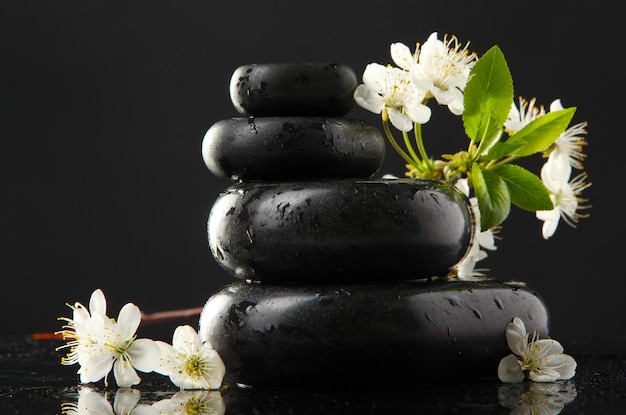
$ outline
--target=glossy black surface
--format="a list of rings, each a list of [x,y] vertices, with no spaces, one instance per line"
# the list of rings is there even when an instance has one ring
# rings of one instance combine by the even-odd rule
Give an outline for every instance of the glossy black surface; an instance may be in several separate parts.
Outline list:
[[[398,284],[365,284],[281,285],[234,283],[224,288],[209,299],[200,318],[200,336],[211,343],[230,369],[225,381],[255,386],[311,387],[323,383],[330,388],[360,388],[383,382],[388,385],[400,386],[418,382],[420,378],[442,379],[457,371],[457,377],[491,377],[501,357],[509,353],[504,334],[505,326],[515,317],[520,317],[531,330],[536,329],[544,337],[548,336],[548,311],[540,297],[529,288],[515,284],[492,281],[476,282],[446,281],[415,281]]]
[[[336,117],[345,115],[354,105],[353,92],[357,85],[357,78],[352,68],[342,63],[265,63],[242,65],[233,72],[230,83],[230,97],[235,108],[241,115],[266,116],[287,116],[291,115],[308,116],[327,116]]]
[[[499,414],[531,413],[514,411],[523,409],[525,403],[534,402],[535,410],[548,403],[554,410],[534,413],[574,415],[617,415],[626,412],[626,337],[603,339],[560,339],[568,353],[575,357],[578,363],[577,375],[571,380],[547,384],[526,383],[514,385],[503,384],[496,379],[473,379],[462,381],[455,379],[458,372],[450,373],[445,381],[433,381],[414,373],[422,383],[416,386],[389,387],[387,380],[375,382],[359,390],[326,392],[315,386],[300,390],[277,388],[260,388],[244,389],[236,387],[224,388],[218,392],[224,402],[226,414],[248,415],[367,414],[407,414],[414,413],[437,414]],[[46,340],[35,341],[24,337],[2,337],[0,341],[0,413],[15,415],[48,415],[61,414],[62,405],[77,403],[81,390],[89,388],[113,404],[119,390],[114,387],[104,388],[102,383],[83,386],[79,384],[76,366],[62,366],[59,362],[62,353],[53,350],[62,342]],[[133,389],[140,395],[139,405],[151,405],[173,397],[180,391],[163,377],[155,374],[142,374],[142,383]]]
[[[382,133],[376,128],[362,121],[342,118],[302,117],[269,117],[235,118],[218,121],[211,126],[206,133],[202,145],[202,157],[210,171],[218,177],[240,180],[283,180],[341,178],[368,178],[378,171],[384,159],[386,144]]]
[[[447,183],[407,179],[391,180],[354,180],[240,183],[230,187],[220,194],[210,212],[208,223],[208,236],[211,252],[219,264],[237,278],[264,281],[302,282],[347,281],[358,282],[403,280],[446,275],[451,267],[461,259],[468,247],[472,230],[470,211],[464,195]]]

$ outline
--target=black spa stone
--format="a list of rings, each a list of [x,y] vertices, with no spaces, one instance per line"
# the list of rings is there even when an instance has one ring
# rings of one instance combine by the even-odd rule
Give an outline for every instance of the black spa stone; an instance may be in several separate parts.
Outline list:
[[[466,253],[472,233],[472,218],[466,196],[446,182],[409,179],[346,180],[272,182],[244,182],[233,185],[220,194],[212,207],[208,220],[208,236],[211,252],[218,263],[237,278],[269,282],[299,283],[329,281],[367,282],[404,280],[447,275],[449,271]]]
[[[521,318],[530,332],[536,329],[542,338],[548,336],[548,312],[542,299],[531,289],[519,284],[490,281],[477,282],[435,281],[389,284],[329,285],[279,285],[234,283],[213,294],[206,303],[200,317],[199,330],[202,341],[209,341],[223,359],[226,367],[225,383],[264,386],[349,389],[356,388],[382,389],[402,385],[426,383],[438,380],[457,381],[461,379],[495,378],[500,359],[511,353],[506,343],[505,326],[515,317]]]
[[[202,145],[202,158],[209,169],[215,176],[237,180],[279,180],[341,178],[367,178],[376,173],[383,161],[385,153],[385,139],[378,129],[362,121],[343,118],[299,117],[266,117],[234,118],[218,121],[209,128],[205,135]]]
[[[230,83],[230,97],[235,108],[241,115],[266,116],[287,116],[291,115],[340,117],[349,112],[354,105],[353,92],[357,85],[357,78],[354,72],[349,66],[339,63],[267,63],[243,65],[237,68],[232,75]]]

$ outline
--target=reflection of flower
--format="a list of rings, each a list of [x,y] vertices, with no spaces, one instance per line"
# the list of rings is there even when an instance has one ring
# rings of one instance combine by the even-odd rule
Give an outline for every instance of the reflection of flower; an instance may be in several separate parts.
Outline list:
[[[96,382],[104,378],[106,386],[109,372],[113,369],[116,382],[120,387],[127,387],[138,384],[140,380],[135,369],[145,372],[151,372],[158,365],[160,353],[158,348],[154,341],[147,339],[137,339],[135,334],[141,319],[141,312],[136,305],[129,303],[122,307],[119,313],[117,321],[108,317],[106,313],[106,300],[100,289],[92,293],[90,304],[90,314],[79,302],[73,307],[74,319],[60,318],[68,322],[61,333],[65,339],[72,339],[64,347],[70,347],[70,351],[61,363],[68,365],[79,363],[81,367],[78,371],[82,383]]]
[[[77,403],[73,403],[66,402],[61,405],[62,415],[127,415],[131,414],[136,415],[157,415],[159,412],[150,405],[142,404],[138,404],[140,398],[140,394],[139,390],[126,388],[118,389],[115,395],[113,406],[112,407],[105,395],[84,387],[79,390],[79,397]]]
[[[208,342],[202,343],[196,331],[189,325],[176,327],[173,337],[172,345],[160,341],[156,342],[161,351],[160,366],[154,370],[164,375],[169,376],[173,383],[184,389],[218,389],[221,385],[222,380],[225,373],[225,366],[221,358]]]
[[[577,392],[573,381],[562,381],[564,382],[544,383],[537,383],[531,382],[527,383],[505,384],[499,385],[498,392],[499,403],[506,408],[512,409],[511,415],[524,415],[528,414],[543,415],[555,415],[561,412],[565,405],[573,401],[577,397]]]
[[[531,341],[522,320],[516,317],[506,328],[506,339],[510,350],[514,353],[503,358],[498,367],[498,376],[501,381],[513,383],[522,381],[526,376],[536,382],[551,382],[570,379],[575,375],[576,361],[570,356],[563,353],[563,348],[559,342],[551,339],[539,339],[538,333],[534,332]]]
[[[169,399],[164,399],[153,404],[152,407],[157,410],[159,414],[170,415],[223,415],[226,408],[220,393],[216,391],[180,391]]]

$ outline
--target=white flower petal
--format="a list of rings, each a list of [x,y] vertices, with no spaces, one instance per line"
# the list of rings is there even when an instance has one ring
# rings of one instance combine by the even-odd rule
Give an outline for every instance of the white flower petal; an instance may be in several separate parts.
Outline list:
[[[567,185],[571,176],[572,167],[567,156],[558,152],[552,152],[543,166],[540,171],[542,182],[551,193],[558,193],[563,186]]]
[[[393,61],[396,65],[405,70],[409,70],[412,66],[416,64],[416,60],[414,55],[411,52],[408,46],[400,42],[396,42],[391,44],[390,49],[390,54]]]
[[[512,322],[507,325],[505,332],[507,343],[509,348],[512,352],[518,356],[521,356],[525,350],[523,348],[527,342],[527,335],[524,323],[519,317],[515,317]]]
[[[576,372],[577,364],[576,360],[571,356],[563,353],[560,357],[561,363],[557,366],[553,368],[558,371],[561,380],[568,380],[574,377]]]
[[[380,114],[385,106],[384,98],[371,88],[366,85],[362,84],[358,85],[354,92],[354,98],[356,103],[360,106],[367,110],[376,114]]]
[[[90,298],[89,307],[91,314],[97,313],[106,314],[106,310],[107,306],[106,299],[102,290],[97,288],[92,294]]]
[[[549,211],[536,211],[535,213],[536,217],[544,222],[542,226],[542,235],[544,239],[548,239],[553,236],[558,226],[560,219],[560,212],[557,208]]]
[[[81,303],[75,303],[73,310],[72,322],[75,330],[79,333],[83,329],[86,322],[90,317],[90,314]]]
[[[448,104],[448,108],[452,114],[457,115],[462,115],[464,111],[464,103],[462,95],[460,99],[456,99],[452,101]]]
[[[424,124],[430,120],[432,112],[430,108],[419,101],[415,100],[416,101],[407,102],[404,106],[405,112],[409,119],[415,123]]]
[[[454,184],[456,188],[465,194],[465,196],[469,197],[470,189],[468,180],[466,178],[462,178],[462,179],[457,180]],[[474,199],[476,198],[471,198]]]
[[[198,351],[202,346],[202,344],[195,329],[188,325],[181,325],[176,328],[173,335],[172,345],[175,349],[179,350],[183,350],[189,353],[193,353]]]
[[[158,347],[160,351],[160,355],[159,364],[154,370],[156,372],[163,375],[168,376],[172,373],[176,371],[181,370],[181,366],[178,362],[175,349],[169,344],[162,341],[155,341],[155,343]]]
[[[205,373],[205,380],[209,386],[210,389],[219,389],[222,383],[224,375],[226,370],[225,365],[218,353],[214,349],[209,349],[204,352],[206,357],[205,358],[209,363],[211,369]]]
[[[109,354],[103,354],[99,352],[95,352],[89,354],[80,362],[81,366],[78,372],[81,382],[84,383],[96,382],[106,377],[111,370],[114,360],[113,356]]]
[[[547,368],[539,368],[529,372],[529,377],[532,381],[537,382],[553,382],[559,380],[559,376],[560,376],[559,372],[553,369]]]
[[[117,359],[113,366],[113,370],[116,382],[119,387],[130,387],[139,383],[141,380],[132,365],[122,359]]]
[[[390,72],[386,66],[376,63],[371,63],[366,66],[362,76],[363,83],[377,93],[381,94],[385,92],[385,87]]]
[[[511,354],[501,359],[497,369],[498,377],[502,382],[510,383],[514,383],[521,382],[524,378],[524,374],[522,370],[518,360],[516,356]]]
[[[550,105],[550,112],[552,112],[564,109],[564,107],[563,107],[560,99],[555,99]]]
[[[124,340],[132,338],[135,334],[139,326],[141,319],[141,313],[139,309],[135,304],[131,303],[126,303],[119,312],[117,324],[119,328],[119,332],[121,336]]]
[[[541,350],[537,354],[544,356],[559,354],[563,353],[564,350],[562,346],[558,341],[551,339],[540,339],[535,342],[535,347],[537,347]]]
[[[159,347],[153,340],[147,339],[135,339],[127,352],[131,359],[132,365],[138,370],[144,372],[150,372],[156,369],[159,365],[161,354]]]
[[[413,122],[409,118],[409,117],[394,108],[389,108],[387,109],[389,116],[389,118],[393,126],[399,130],[407,132],[412,130],[413,126]]]

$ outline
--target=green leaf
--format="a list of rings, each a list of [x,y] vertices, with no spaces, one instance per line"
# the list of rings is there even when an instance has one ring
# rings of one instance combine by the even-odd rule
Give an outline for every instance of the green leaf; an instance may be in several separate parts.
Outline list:
[[[553,209],[553,204],[550,198],[549,193],[538,176],[523,168],[517,165],[512,165],[508,164],[499,167],[493,171],[497,175],[506,183],[512,203],[522,209],[530,211],[545,210],[549,210]]]
[[[561,110],[547,113],[531,122],[519,131],[514,134],[502,143],[498,143],[491,148],[487,155],[481,157],[481,160],[496,160],[506,156],[525,157],[543,151],[549,147],[565,130],[571,121],[576,110],[575,106]]]
[[[479,153],[484,153],[495,143],[499,140],[502,133],[502,128],[507,118],[513,103],[513,84],[510,72],[503,54],[498,46],[493,46],[476,62],[471,71],[470,78],[464,90],[464,103],[463,122],[467,136],[479,144]]]
[[[479,207],[481,219],[481,230],[487,230],[501,224],[509,215],[511,202],[509,191],[507,185],[503,179],[493,172],[482,168],[478,163],[474,163],[472,167],[472,180]]]

